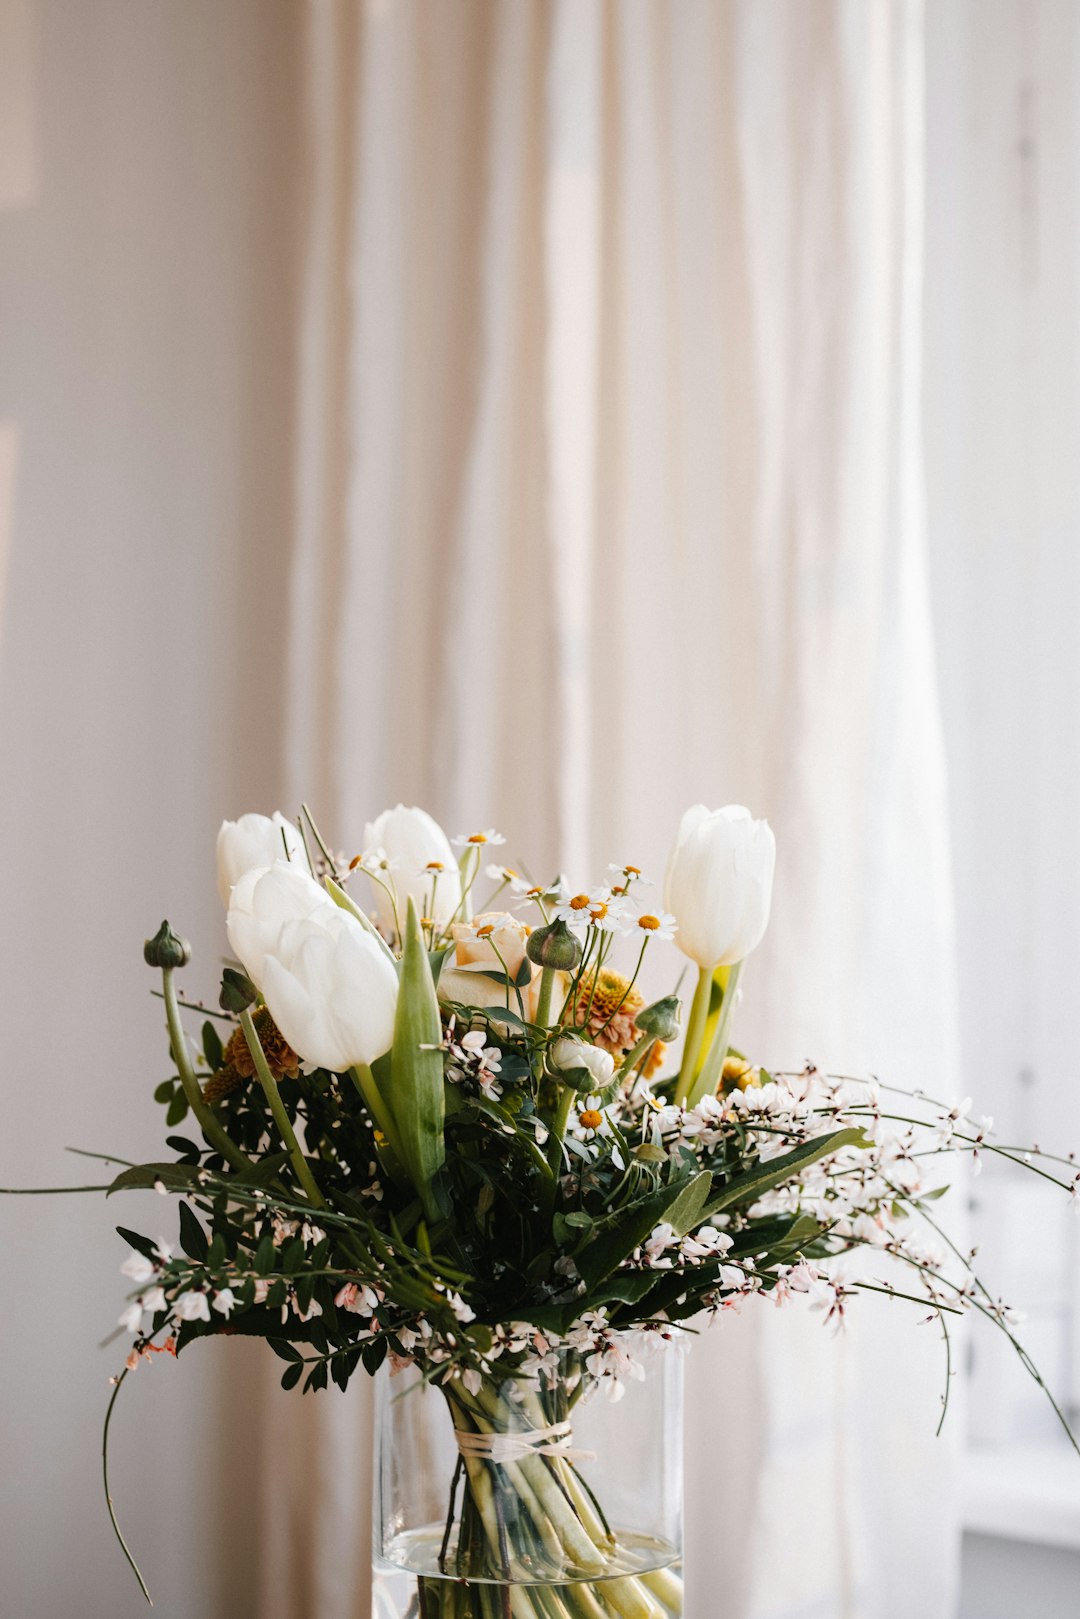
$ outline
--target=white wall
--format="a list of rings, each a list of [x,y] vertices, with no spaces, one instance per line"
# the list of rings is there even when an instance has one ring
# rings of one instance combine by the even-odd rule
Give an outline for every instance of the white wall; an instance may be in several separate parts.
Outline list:
[[[289,484],[291,198],[298,8],[281,0],[188,0],[168,6],[132,0],[31,4],[35,34],[34,195],[0,215],[0,417],[15,420],[20,439],[12,543],[0,624],[0,1079],[3,1089],[0,1184],[54,1184],[97,1178],[60,1149],[68,1143],[144,1158],[160,1150],[162,1118],[150,1092],[168,1068],[160,1016],[140,944],[167,913],[196,946],[190,984],[212,993],[221,938],[211,843],[220,817],[275,797]],[[116,1221],[168,1232],[176,1213],[151,1195],[141,1204],[90,1198],[0,1200],[0,1611],[6,1619],[116,1619],[146,1611],[109,1532],[100,1483],[98,1440],[110,1373],[122,1363],[122,1345],[99,1351],[122,1300]],[[246,1426],[247,1347],[220,1343],[131,1378],[117,1407],[114,1490],[124,1525],[169,1619],[240,1619],[259,1462]]]

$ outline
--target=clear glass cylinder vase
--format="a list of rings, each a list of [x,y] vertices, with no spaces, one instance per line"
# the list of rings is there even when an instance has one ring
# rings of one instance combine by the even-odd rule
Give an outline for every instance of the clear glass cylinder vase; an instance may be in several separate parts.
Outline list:
[[[377,1380],[373,1606],[374,1619],[682,1619],[682,1355],[670,1347],[647,1358],[645,1379],[628,1384],[622,1398],[613,1402],[576,1353],[563,1351],[550,1378],[535,1388],[514,1377],[493,1378],[468,1389],[458,1380],[442,1387],[426,1384],[416,1368],[382,1369]]]

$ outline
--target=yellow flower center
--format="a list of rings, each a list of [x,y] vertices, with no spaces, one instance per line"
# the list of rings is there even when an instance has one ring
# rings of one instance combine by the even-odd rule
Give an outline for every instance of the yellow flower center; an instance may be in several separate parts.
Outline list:
[[[486,924],[476,929],[477,937],[481,938],[485,938],[491,935],[494,931],[494,926],[491,924]]]
[[[541,887],[534,887],[527,890],[526,898],[539,898],[544,894],[545,890]]]
[[[468,840],[469,844],[480,845],[484,844],[488,841],[486,833],[471,834]]]
[[[625,874],[628,876],[641,876],[641,869],[633,865],[627,865],[624,869]]]
[[[608,905],[602,902],[590,910],[590,915],[593,921],[597,921],[601,920],[608,914]]]
[[[445,868],[444,863],[436,860],[429,862],[426,869],[432,872],[442,872]]]
[[[647,913],[641,915],[638,919],[638,926],[647,931],[654,931],[660,929],[660,923],[659,918],[651,914]]]
[[[362,855],[358,854],[350,860],[348,869],[351,871],[361,864],[363,859]]]
[[[585,1128],[594,1130],[599,1128],[602,1122],[602,1114],[598,1111],[594,1109],[586,1109],[581,1111],[580,1116],[581,1125]]]
[[[586,894],[579,894],[570,899],[569,904],[569,908],[576,911],[580,911],[590,907],[590,897]]]

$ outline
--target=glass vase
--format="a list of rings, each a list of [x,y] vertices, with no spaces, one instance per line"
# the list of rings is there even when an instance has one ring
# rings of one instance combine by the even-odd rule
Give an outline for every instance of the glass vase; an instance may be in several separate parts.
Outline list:
[[[682,1355],[670,1347],[647,1358],[645,1379],[631,1383],[620,1400],[612,1401],[575,1352],[563,1351],[549,1377],[536,1388],[515,1377],[494,1378],[468,1390],[458,1380],[442,1387],[426,1384],[416,1368],[382,1369],[377,1380],[373,1601],[374,1619],[679,1619],[682,1614]]]

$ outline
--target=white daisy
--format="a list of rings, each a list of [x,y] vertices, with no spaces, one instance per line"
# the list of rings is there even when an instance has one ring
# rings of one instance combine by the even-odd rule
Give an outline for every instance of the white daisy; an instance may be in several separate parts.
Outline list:
[[[677,929],[676,917],[665,911],[654,912],[642,911],[633,920],[628,931],[635,932],[639,931],[649,938],[672,940]]]

